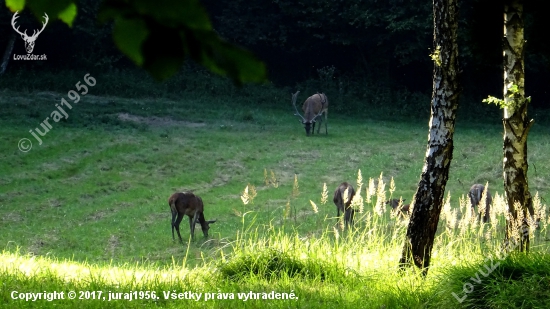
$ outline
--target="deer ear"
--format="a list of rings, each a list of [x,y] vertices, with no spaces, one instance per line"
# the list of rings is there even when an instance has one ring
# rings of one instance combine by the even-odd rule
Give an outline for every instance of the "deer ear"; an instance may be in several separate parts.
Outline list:
[[[212,224],[210,223],[214,223],[218,220],[208,220],[207,223]]]

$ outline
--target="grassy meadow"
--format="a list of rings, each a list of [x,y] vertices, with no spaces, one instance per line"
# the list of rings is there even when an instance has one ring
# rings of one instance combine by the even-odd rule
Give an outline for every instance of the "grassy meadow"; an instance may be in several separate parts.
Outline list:
[[[45,76],[38,86],[0,84],[0,221],[0,308],[52,307],[113,308],[162,307],[311,308],[543,308],[550,298],[550,268],[548,223],[544,216],[539,230],[533,231],[532,254],[501,254],[499,265],[476,281],[491,255],[495,261],[502,243],[506,212],[502,203],[502,128],[497,116],[475,121],[457,121],[453,159],[447,190],[448,197],[441,218],[429,276],[422,280],[414,270],[399,273],[398,264],[408,221],[396,218],[382,202],[390,198],[402,198],[409,204],[416,189],[426,150],[429,114],[424,117],[390,116],[386,106],[374,106],[370,115],[346,110],[346,100],[335,95],[328,112],[328,133],[307,137],[290,104],[290,90],[267,85],[235,89],[222,83],[185,83],[185,89],[174,94],[171,84],[156,88],[141,80],[101,79],[67,111],[68,119],[50,123],[52,127],[40,143],[29,133],[44,121],[83,77],[66,76],[56,84],[55,77]],[[209,239],[204,239],[198,226],[195,241],[190,242],[187,218],[180,223],[184,244],[172,241],[168,198],[172,193],[189,189],[204,199],[206,220],[217,219],[211,226]],[[546,154],[550,152],[550,141],[545,123],[536,123],[529,136],[529,180],[533,195],[537,192],[537,206],[546,209],[550,169]],[[361,188],[355,230],[343,231],[332,200],[335,188],[345,180]],[[490,225],[471,222],[465,196],[472,183],[488,183],[496,204]],[[83,300],[19,300],[17,294],[63,291],[89,291],[76,296]],[[18,141],[28,137],[33,147],[26,152],[18,150]],[[201,300],[191,299],[188,293],[201,293]],[[123,299],[133,290],[138,300]],[[303,85],[301,101],[306,98],[307,85]],[[274,299],[273,291],[288,299]]]

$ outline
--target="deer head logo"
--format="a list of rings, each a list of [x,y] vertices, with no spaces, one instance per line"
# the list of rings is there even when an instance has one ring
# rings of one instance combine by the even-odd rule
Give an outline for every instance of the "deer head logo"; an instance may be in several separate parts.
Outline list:
[[[28,54],[31,54],[33,50],[35,45],[35,41],[40,33],[42,32],[47,24],[49,19],[48,15],[45,12],[44,15],[45,22],[43,24],[42,29],[37,32],[37,30],[33,30],[33,35],[29,37],[26,33],[27,29],[23,32],[19,32],[19,25],[16,29],[16,25],[15,22],[18,17],[19,19],[18,12],[19,11],[16,11],[12,18],[12,19],[11,23],[14,30],[19,34],[20,34],[25,43],[25,47]]]

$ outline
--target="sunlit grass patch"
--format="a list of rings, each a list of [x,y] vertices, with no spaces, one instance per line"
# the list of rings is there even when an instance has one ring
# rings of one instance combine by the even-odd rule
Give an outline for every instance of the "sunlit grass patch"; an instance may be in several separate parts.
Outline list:
[[[141,265],[137,264],[133,265],[126,264],[117,266],[108,264],[93,264],[76,262],[68,260],[60,260],[43,257],[29,255],[25,256],[18,253],[9,253],[4,251],[0,257],[0,272],[4,274],[10,274],[18,278],[32,278],[39,279],[43,277],[56,278],[64,282],[87,285],[94,281],[101,286],[122,286],[126,287],[139,286],[145,286],[160,281],[172,282],[173,281],[183,280],[187,278],[192,281],[198,276],[208,273],[208,269],[204,269],[196,268],[191,270],[176,264],[171,268],[163,267],[159,267],[152,264]]]
[[[321,281],[330,280],[334,281],[337,278],[341,278],[344,268],[340,265],[311,257],[304,259],[294,255],[292,251],[283,251],[270,246],[262,249],[257,249],[253,252],[248,252],[233,256],[227,263],[220,263],[219,270],[222,275],[232,280],[246,280],[254,277],[269,280],[276,280],[283,277],[311,279]]]
[[[550,293],[550,258],[549,254],[533,253],[526,255],[515,252],[508,255],[502,255],[491,253],[485,259],[472,261],[465,261],[458,265],[447,268],[435,282],[439,296],[432,302],[431,307],[436,308],[458,307],[465,308],[546,308]]]

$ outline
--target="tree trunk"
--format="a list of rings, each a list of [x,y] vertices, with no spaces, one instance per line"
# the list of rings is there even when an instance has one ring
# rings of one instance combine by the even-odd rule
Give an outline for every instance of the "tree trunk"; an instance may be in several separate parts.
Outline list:
[[[503,171],[505,198],[509,209],[509,213],[515,222],[515,229],[512,220],[507,220],[506,229],[506,244],[509,244],[510,239],[519,239],[518,251],[529,251],[529,223],[526,219],[528,212],[532,219],[534,213],[532,197],[529,191],[527,173],[528,169],[527,156],[527,137],[534,120],[527,120],[527,109],[529,98],[525,98],[524,85],[524,45],[523,0],[506,0],[504,7],[504,37],[503,44],[504,66],[504,111],[503,124],[504,128],[503,143]],[[523,212],[518,219],[518,211]],[[521,231],[516,228],[521,225]]]
[[[447,183],[453,148],[453,137],[458,100],[460,91],[458,80],[458,50],[457,46],[458,10],[457,0],[433,0],[434,18],[434,43],[435,51],[432,57],[435,63],[433,74],[433,86],[429,135],[425,162],[417,191],[414,198],[414,209],[412,213],[400,262],[401,267],[411,265],[412,263],[423,270],[424,275],[426,275],[430,264],[431,253],[444,197],[445,187]]]
[[[2,58],[2,62],[0,64],[0,75],[3,75],[6,71],[10,56],[13,50],[14,44],[16,37],[15,32],[12,32],[11,36],[10,37],[4,54]]]

